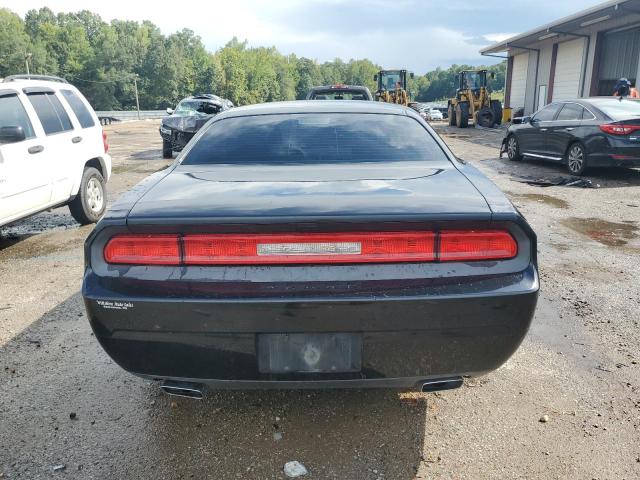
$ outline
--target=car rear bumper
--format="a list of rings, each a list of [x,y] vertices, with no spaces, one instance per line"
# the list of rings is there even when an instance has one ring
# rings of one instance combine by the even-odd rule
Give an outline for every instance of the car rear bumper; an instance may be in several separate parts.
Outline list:
[[[366,387],[409,387],[425,379],[481,374],[499,367],[514,353],[528,330],[537,301],[538,281],[536,268],[532,264],[524,271],[510,276],[509,289],[470,290],[465,294],[440,294],[436,288],[421,295],[401,296],[372,295],[368,298],[252,298],[125,297],[105,287],[91,270],[87,270],[83,292],[91,325],[101,345],[118,364],[130,372],[144,377],[199,382],[221,388]],[[360,371],[347,373],[306,373],[266,374],[259,369],[258,336],[266,333],[354,333],[362,338],[362,365]]]

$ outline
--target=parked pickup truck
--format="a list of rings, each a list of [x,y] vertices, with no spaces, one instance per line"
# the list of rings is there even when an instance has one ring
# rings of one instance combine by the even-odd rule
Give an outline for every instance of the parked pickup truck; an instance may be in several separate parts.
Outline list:
[[[108,153],[107,138],[93,109],[84,97],[75,87],[59,77],[17,75],[4,78],[0,83],[0,227],[53,207],[68,205],[72,216],[81,224],[95,223],[103,214],[106,207],[106,185],[111,173],[111,159]]]

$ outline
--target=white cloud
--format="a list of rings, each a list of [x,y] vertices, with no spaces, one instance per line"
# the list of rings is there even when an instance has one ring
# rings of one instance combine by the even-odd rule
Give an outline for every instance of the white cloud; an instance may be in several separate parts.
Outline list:
[[[507,39],[516,35],[518,34],[516,33],[488,33],[490,34],[485,34],[484,33],[483,38],[492,43],[496,43],[501,42]]]

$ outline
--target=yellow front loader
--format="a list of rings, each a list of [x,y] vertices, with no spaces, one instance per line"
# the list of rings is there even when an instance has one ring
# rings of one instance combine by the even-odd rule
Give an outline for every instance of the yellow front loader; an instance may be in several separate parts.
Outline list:
[[[449,125],[464,129],[468,126],[470,118],[477,125],[488,128],[492,128],[502,123],[502,106],[499,100],[492,100],[487,85],[487,70],[471,70],[469,71],[462,71],[456,76],[458,84],[455,97],[448,99],[448,113]],[[490,73],[491,78],[494,78],[494,73]]]
[[[394,103],[407,106],[409,102],[409,97],[407,91],[407,70],[381,70],[375,75],[373,80],[377,82],[377,90],[375,96],[376,101],[380,101],[388,103]],[[413,78],[413,73],[409,73],[410,78]]]

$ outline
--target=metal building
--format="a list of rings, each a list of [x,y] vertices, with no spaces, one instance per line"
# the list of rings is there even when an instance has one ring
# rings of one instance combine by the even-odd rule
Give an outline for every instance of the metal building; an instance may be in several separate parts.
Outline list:
[[[609,1],[487,47],[479,51],[482,55],[503,57],[508,59],[505,92],[505,106],[510,107],[516,112],[524,108],[524,114],[529,114],[551,102],[564,99],[602,95],[612,95],[615,82],[622,77],[628,78],[635,87],[640,81],[640,0]]]

